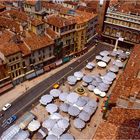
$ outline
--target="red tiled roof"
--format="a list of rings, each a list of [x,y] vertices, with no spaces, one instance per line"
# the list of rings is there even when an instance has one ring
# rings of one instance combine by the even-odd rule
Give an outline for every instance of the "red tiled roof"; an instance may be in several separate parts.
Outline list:
[[[96,140],[101,140],[114,139],[112,140],[119,139],[140,139],[140,130],[138,130],[138,128],[140,120],[140,110],[138,109],[133,109],[117,108],[113,108],[109,114],[109,117],[108,117],[106,122],[101,123],[97,129],[97,130],[93,139]]]
[[[0,5],[0,9],[2,9],[6,8],[6,6],[1,4]]]
[[[33,19],[32,21],[31,19],[31,23],[33,26],[37,26],[42,24],[45,23],[38,19]]]
[[[120,76],[116,82],[116,84],[112,91],[112,92],[109,102],[111,104],[115,104],[118,98],[120,98],[120,97],[125,99],[126,98],[130,98],[128,97],[133,96],[137,93],[134,93],[139,91],[136,87],[135,89],[136,84],[135,86],[135,81],[137,81],[137,76],[140,69],[140,45],[135,45],[135,46],[132,52],[128,62],[123,73]],[[137,87],[140,87],[139,82],[137,82]],[[137,97],[140,97],[140,92],[139,92]],[[133,92],[131,91],[132,89],[133,91]]]
[[[36,0],[25,0],[25,2],[26,4],[34,6],[36,4]]]
[[[41,36],[37,36],[37,35],[33,33],[29,34],[32,35],[30,37],[26,37],[24,40],[26,44],[30,47],[32,51],[46,47],[50,45],[54,44],[54,41],[51,39],[46,35]]]
[[[0,16],[0,25],[1,27],[5,27],[5,28],[9,29],[14,32],[20,32],[20,24],[15,21],[14,20],[3,17]]]
[[[121,12],[127,13],[131,12],[138,13],[140,14],[140,9],[139,4],[136,4],[139,2],[131,1],[125,1],[123,2],[119,2],[119,5],[117,6],[117,10]]]
[[[23,43],[19,44],[18,46],[23,54],[23,56],[27,56],[27,55],[31,54],[31,50]]]
[[[4,30],[0,36],[0,45],[4,43],[5,41],[6,43],[9,42],[14,35],[13,33],[6,30]]]
[[[47,9],[52,9],[58,11],[62,8],[64,7],[60,4],[52,3],[46,1],[42,1],[42,7],[46,8]]]
[[[78,4],[78,2],[68,1],[64,1],[64,3],[75,6],[79,5]]]
[[[8,43],[2,44],[0,46],[0,51],[6,56],[7,56],[20,52],[20,50],[18,46],[14,43],[10,43],[12,42]]]
[[[54,39],[58,38],[58,34],[50,28],[48,28],[47,27],[46,32],[52,39]]]
[[[28,19],[28,17],[25,12],[20,11],[16,10],[7,10],[5,11],[0,13],[2,16],[9,17],[15,17],[17,19],[21,21],[27,21]]]
[[[48,24],[53,25],[60,28],[65,26],[72,25],[76,23],[76,21],[72,19],[69,19],[63,18],[57,15],[50,15],[49,17],[48,15],[47,22]]]

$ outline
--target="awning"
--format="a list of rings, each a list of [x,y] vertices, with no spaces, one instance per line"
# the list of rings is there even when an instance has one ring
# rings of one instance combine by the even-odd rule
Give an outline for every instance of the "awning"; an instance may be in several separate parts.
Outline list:
[[[44,71],[50,71],[50,67],[48,65],[44,67]]]
[[[68,62],[70,59],[70,57],[67,57],[63,58],[63,63]]]
[[[7,91],[7,90],[11,90],[9,89],[13,88],[13,84],[11,84],[13,83],[9,84],[0,88],[0,94],[1,94]]]
[[[61,58],[59,61],[58,59],[55,63],[57,67],[58,66],[62,64],[63,63]]]

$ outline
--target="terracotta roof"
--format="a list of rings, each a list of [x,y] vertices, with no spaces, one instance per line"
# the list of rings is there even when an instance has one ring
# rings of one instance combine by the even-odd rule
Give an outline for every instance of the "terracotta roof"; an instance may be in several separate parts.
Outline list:
[[[3,56],[7,56],[20,52],[20,50],[18,46],[14,43],[13,43],[9,42],[11,43],[1,44],[0,47],[0,51],[5,55]]]
[[[62,8],[64,7],[60,4],[52,3],[46,1],[42,1],[42,7],[43,7],[47,9],[52,9],[56,11],[58,11]]]
[[[135,96],[136,93],[139,92],[137,96],[138,99],[140,97],[140,93],[137,87],[140,87],[140,85],[138,81],[137,76],[139,72],[140,68],[140,45],[135,45],[135,46],[130,56],[129,61],[128,61],[124,71],[120,76],[116,82],[116,84],[112,91],[112,92],[109,102],[111,104],[116,104],[118,98],[121,98],[125,99],[130,97],[131,96]]]
[[[19,44],[18,46],[20,49],[23,55],[23,57],[28,55],[31,54],[31,50],[23,43]]]
[[[32,21],[31,19],[31,23],[33,26],[37,26],[42,24],[45,23],[38,19],[33,19]]]
[[[76,10],[77,15],[82,17],[86,20],[84,21],[88,21],[92,19],[98,15],[96,14],[90,13],[83,11]],[[81,20],[82,20],[82,19],[81,18]]]
[[[0,40],[0,45],[4,43],[5,41],[6,43],[9,42],[14,35],[13,33],[6,30],[5,29],[2,33],[1,31]]]
[[[118,9],[116,10],[122,12],[127,13],[131,12],[138,13],[140,14],[140,9],[139,4],[138,4],[134,1],[125,1],[123,2],[119,2],[118,6],[116,8]]]
[[[21,21],[27,21],[28,19],[28,17],[25,12],[23,12],[16,10],[7,10],[5,11],[0,13],[2,16],[9,17],[14,17]]]
[[[91,7],[83,6],[79,5],[81,6],[78,6],[77,10],[84,11],[91,13],[97,13],[95,8]]]
[[[36,4],[36,0],[25,0],[25,2],[26,4],[34,6]]]
[[[96,140],[101,140],[114,139],[112,140],[119,139],[140,139],[140,135],[139,134],[140,130],[138,130],[138,128],[140,120],[140,110],[138,109],[134,109],[117,108],[113,108],[109,114],[109,118],[108,116],[107,121],[100,124],[93,139]]]
[[[51,39],[46,35],[40,36],[35,35],[37,34],[31,33],[30,34],[31,36],[30,37],[26,37],[24,40],[25,42],[32,51],[36,51],[35,50],[43,48],[48,46],[54,44],[54,41]]]
[[[50,15],[49,17],[48,15],[47,22],[48,24],[53,25],[60,28],[66,26],[71,25],[76,23],[76,21],[72,19],[68,19],[61,17],[57,15]]]
[[[64,1],[64,3],[75,6],[79,5],[78,4],[78,2],[68,1]]]
[[[48,28],[47,27],[46,32],[52,39],[57,39],[58,38],[58,34],[50,28]]]
[[[6,8],[6,6],[1,4],[0,5],[0,9],[2,9]]]
[[[118,108],[112,108],[111,112],[110,112],[107,121],[108,119],[108,122],[116,125],[120,125],[123,124],[123,126],[128,127],[134,128],[138,128],[139,123],[140,119],[140,110],[138,109],[134,109]],[[135,120],[137,121],[134,121]]]
[[[14,32],[20,32],[20,24],[11,19],[5,17],[1,17],[0,15],[0,25],[1,27],[5,27],[5,28],[9,29]]]

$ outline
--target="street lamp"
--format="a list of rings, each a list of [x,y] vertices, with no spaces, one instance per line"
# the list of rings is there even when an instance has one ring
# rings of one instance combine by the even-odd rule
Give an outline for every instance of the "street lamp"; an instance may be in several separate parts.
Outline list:
[[[116,40],[114,51],[118,50],[117,49],[118,43],[120,41],[124,41],[124,37],[123,39],[118,31],[116,36],[119,38],[117,39]]]

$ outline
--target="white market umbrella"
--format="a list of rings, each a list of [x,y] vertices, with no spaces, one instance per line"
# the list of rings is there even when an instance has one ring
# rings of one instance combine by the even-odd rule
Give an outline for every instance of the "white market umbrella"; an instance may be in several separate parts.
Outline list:
[[[100,90],[97,88],[95,88],[94,91],[95,95],[100,95]]]
[[[83,79],[84,82],[87,83],[91,83],[93,81],[93,77],[89,76],[84,76]]]
[[[116,77],[116,74],[112,72],[107,72],[109,73],[105,74],[113,79],[117,78]]]
[[[62,118],[62,116],[58,113],[54,113],[50,115],[49,118],[50,119],[58,120]]]
[[[39,101],[41,104],[46,105],[51,102],[52,102],[53,98],[53,96],[51,95],[43,95]]]
[[[59,127],[65,130],[66,129],[67,129],[69,125],[69,121],[65,119],[60,119],[57,123],[58,127]]]
[[[83,111],[79,114],[79,118],[85,122],[86,122],[90,120],[90,114],[86,113],[88,112]]]
[[[51,133],[56,136],[59,137],[62,135],[65,130],[59,127],[58,124],[55,124],[53,128],[51,129]]]
[[[59,95],[59,99],[62,101],[66,101],[68,94],[67,92],[64,92]]]
[[[59,107],[60,110],[64,112],[68,112],[68,109],[70,105],[66,103],[62,103]]]
[[[112,59],[110,57],[106,56],[105,55],[102,59],[103,62],[108,63],[110,63],[108,62]]]
[[[110,54],[110,56],[116,57],[117,55],[117,51],[112,51]]]
[[[46,110],[51,114],[57,111],[58,109],[57,105],[52,103],[53,104],[49,104],[46,106]]]
[[[123,62],[119,61],[121,60],[117,60],[113,62],[113,64],[120,68],[122,68],[124,66]]]
[[[83,107],[87,102],[84,98],[81,97],[80,96],[75,104],[79,107]]]
[[[104,92],[100,92],[100,96],[103,97],[107,96],[106,95],[106,93]]]
[[[102,60],[102,56],[98,55],[95,57],[97,61],[98,59],[99,61]]]
[[[40,122],[36,120],[32,120],[28,125],[28,130],[32,132],[37,130],[37,128],[38,130],[40,126]]]
[[[88,87],[87,87],[89,91],[93,92],[95,88],[96,87],[92,85],[88,85]]]
[[[67,133],[64,133],[66,134],[61,135],[60,140],[74,140],[74,138],[71,134]]]
[[[89,100],[86,105],[94,108],[97,108],[97,102],[94,100]]]
[[[85,126],[86,125],[84,121],[79,118],[76,118],[74,121],[74,127],[79,129],[83,129]]]
[[[103,80],[102,79],[103,83],[108,84],[112,84],[112,82],[110,81],[108,81],[104,79]]]
[[[110,67],[109,70],[110,71],[115,73],[119,71],[119,68],[115,65],[114,65]]]
[[[48,135],[46,138],[46,140],[58,140],[58,136],[57,138],[56,136],[51,134],[52,135]]]
[[[108,65],[104,62],[102,60],[101,62],[100,60],[97,64],[99,67],[104,68]]]
[[[82,82],[82,86],[86,87],[87,86],[89,85],[85,82]]]
[[[68,109],[68,111],[69,115],[73,116],[77,116],[80,112],[80,110],[78,108],[74,106],[70,106]]]
[[[100,52],[101,57],[102,56],[106,56],[110,54],[109,52],[105,50],[105,51]]]
[[[70,92],[67,97],[67,102],[74,104],[77,100],[78,100],[79,96],[78,94],[74,92]]]
[[[30,135],[28,131],[26,130],[27,131],[21,130],[11,139],[14,140],[26,140]]]
[[[95,108],[94,108],[90,106],[87,105],[83,107],[83,111],[84,111],[91,115],[95,112],[97,107]]]
[[[93,68],[91,65],[87,64],[86,67],[87,69],[92,70]]]
[[[50,91],[50,95],[52,95],[54,97],[59,97],[59,96],[61,93],[62,92],[58,89],[53,89]]]
[[[81,80],[82,79],[84,75],[81,71],[78,71],[74,73],[74,76],[78,79],[76,80]]]
[[[55,124],[56,124],[57,120],[53,119],[46,119],[42,124],[42,126],[48,129],[48,130],[52,129]]]
[[[68,76],[67,79],[68,82],[72,83],[76,83],[77,81],[76,77],[74,76]]]
[[[110,75],[106,75],[102,78],[105,80],[111,82],[115,79],[114,78],[109,76]]]

